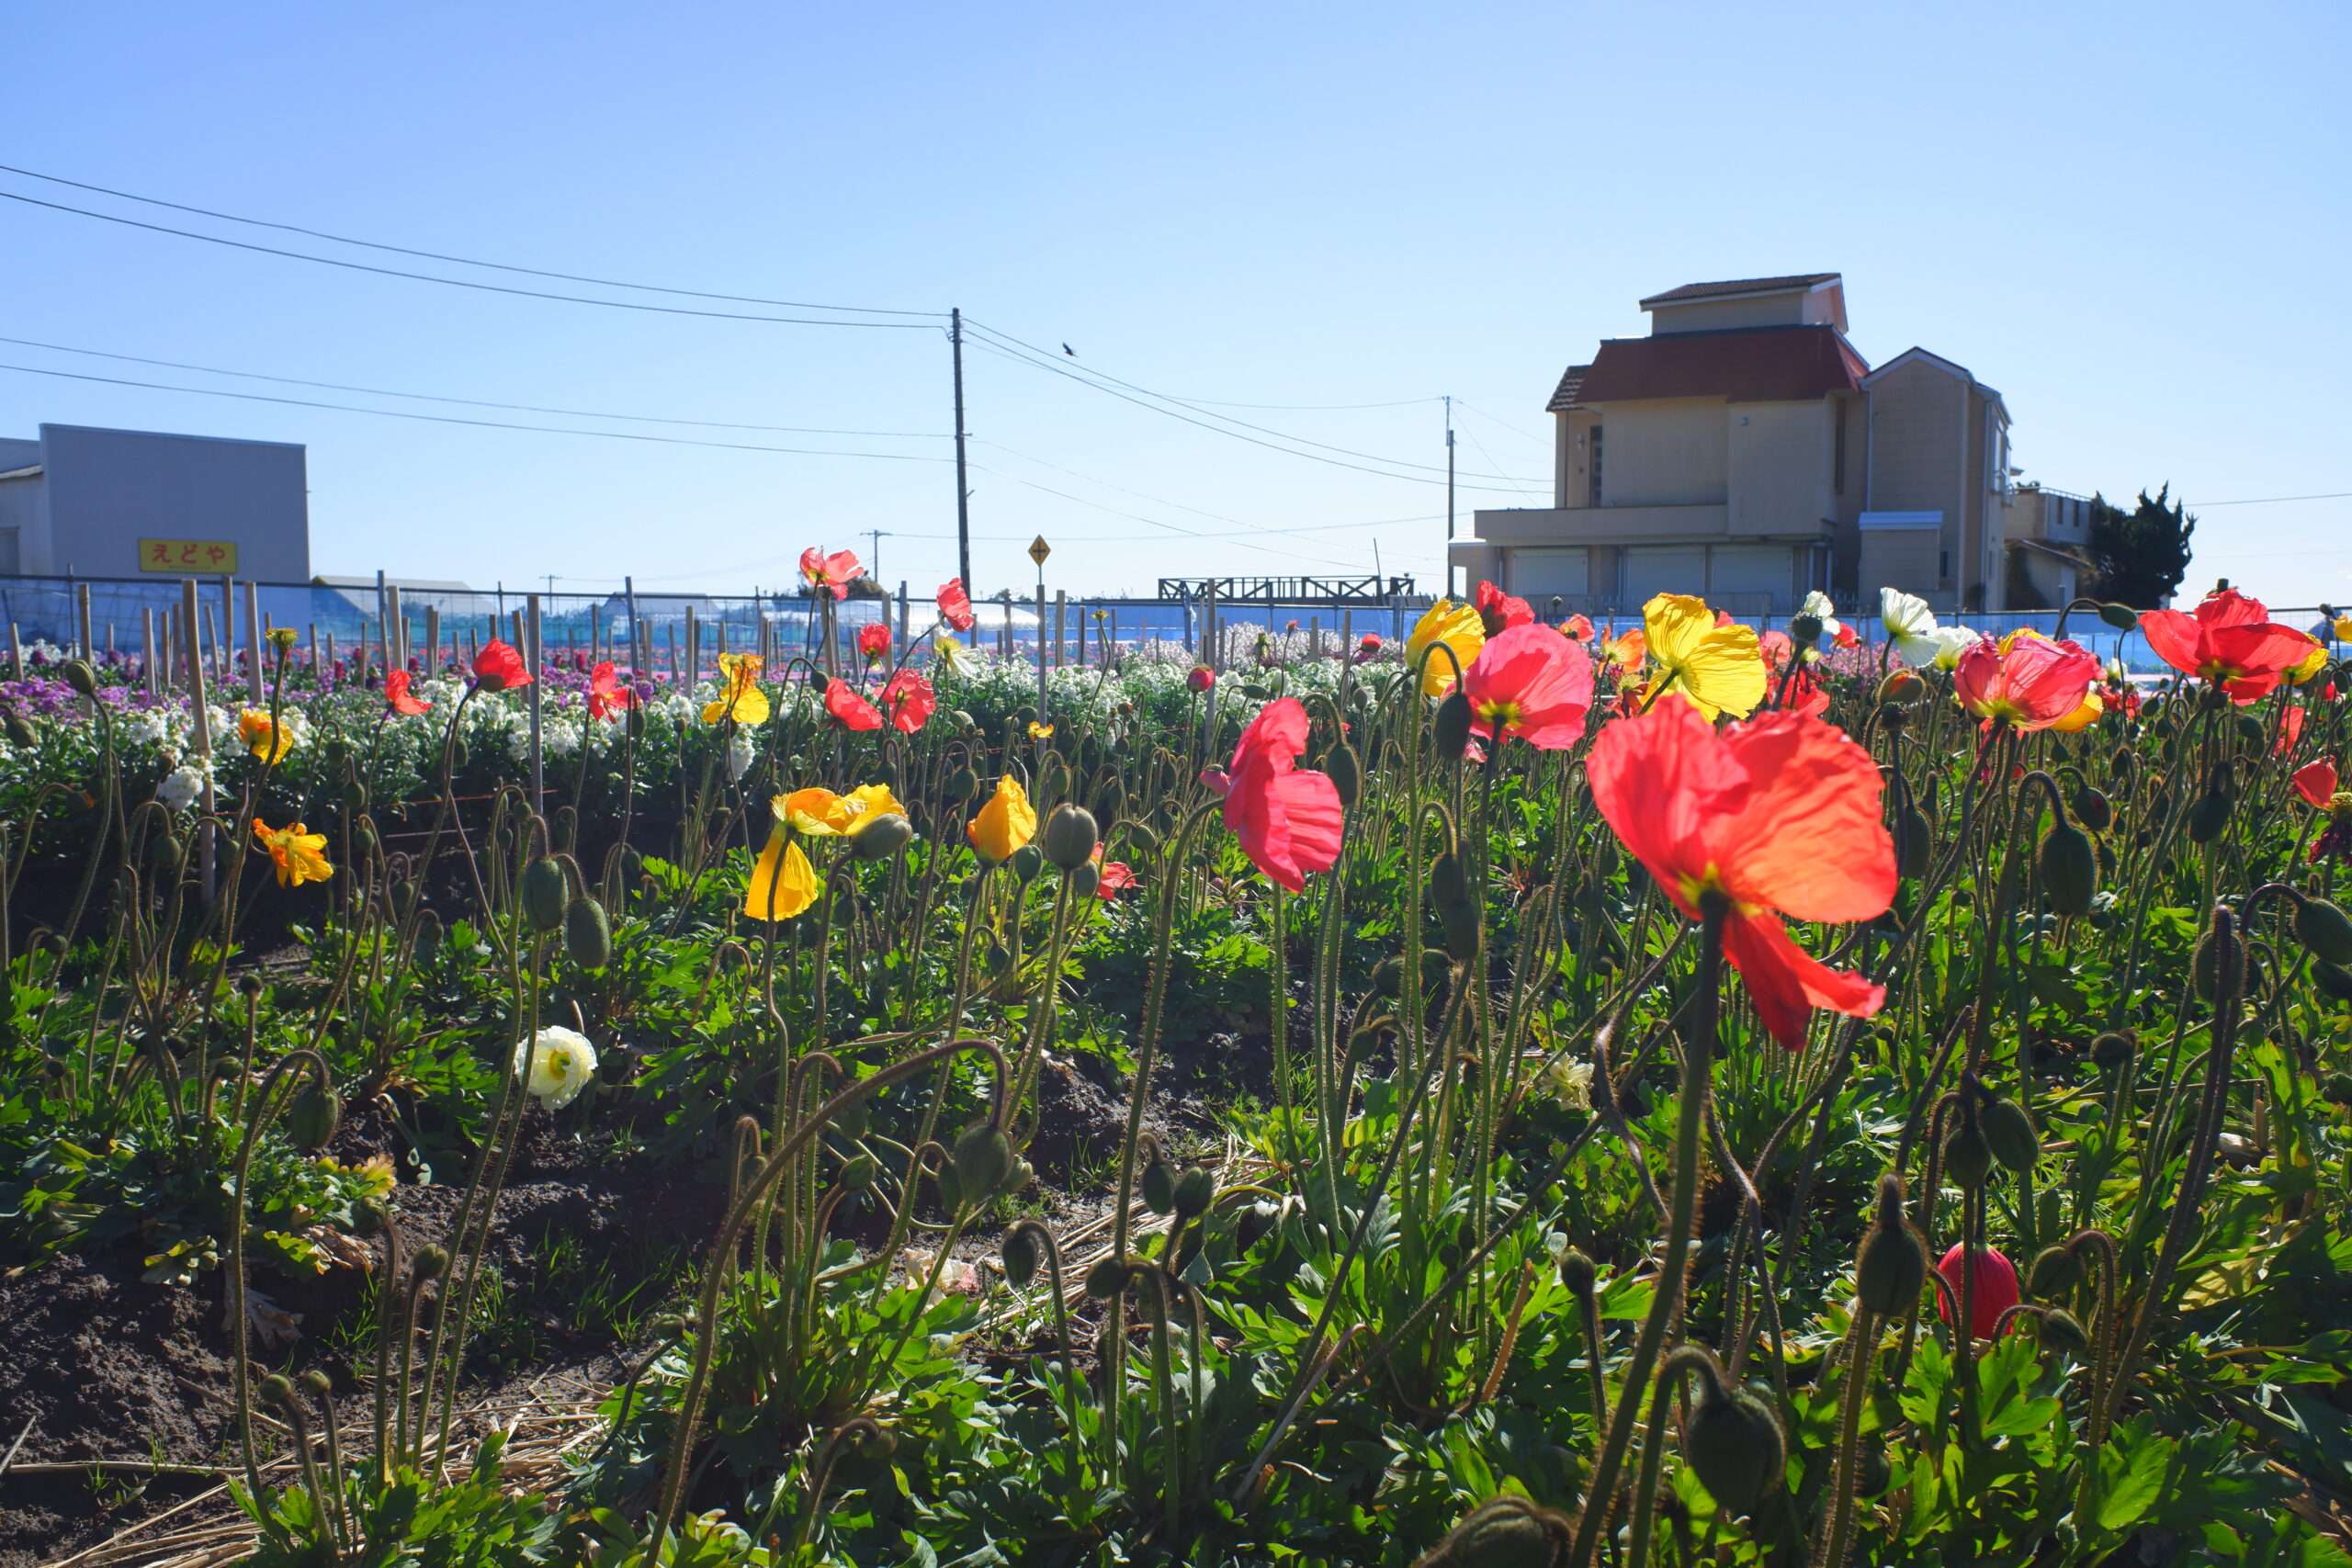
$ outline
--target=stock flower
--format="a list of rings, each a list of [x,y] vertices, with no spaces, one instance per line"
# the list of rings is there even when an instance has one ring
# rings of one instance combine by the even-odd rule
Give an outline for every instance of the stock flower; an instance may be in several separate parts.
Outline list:
[[[1743,976],[1756,1010],[1774,1038],[1792,1051],[1804,1047],[1811,1007],[1869,1018],[1883,1005],[1885,990],[1855,973],[1832,970],[1804,952],[1787,933],[1780,918],[1841,922],[1871,919],[1887,909],[1897,886],[1892,840],[1880,818],[1881,783],[1870,753],[1817,717],[1774,713],[1719,732],[1690,703],[1665,703],[1601,728],[1587,770],[1596,807],[1687,919],[1700,919],[1704,896],[1724,898],[1724,953]]]
[[[186,809],[198,797],[205,783],[205,774],[195,766],[183,764],[167,773],[157,787],[156,798],[169,809],[175,812]]]
[[[1539,750],[1564,750],[1581,739],[1593,692],[1593,663],[1584,649],[1547,626],[1531,623],[1514,626],[1486,642],[1464,673],[1464,687],[1474,715],[1474,728],[1481,728],[1496,741],[1516,735]]]
[[[412,694],[410,671],[396,668],[386,676],[383,692],[390,712],[411,716],[424,714],[433,705]]]
[[[252,825],[254,837],[264,846],[275,864],[277,884],[282,886],[299,886],[309,881],[328,881],[334,869],[323,856],[326,836],[309,832],[303,823],[298,820],[282,829],[272,829],[256,817]]]
[[[827,588],[837,602],[846,597],[849,583],[863,574],[864,569],[854,552],[844,550],[827,557],[818,547],[810,547],[804,551],[799,560],[799,569],[806,581],[813,588]]]
[[[493,693],[529,685],[534,678],[524,660],[514,648],[503,640],[494,637],[478,651],[471,667],[478,684],[484,690]]]
[[[1972,1278],[1969,1303],[1971,1337],[1989,1339],[2002,1313],[2018,1303],[2021,1296],[2014,1265],[1997,1248],[1981,1247],[1969,1252],[1965,1271]],[[1963,1300],[1963,1245],[1956,1244],[1939,1260],[1938,1270],[1951,1289],[1951,1301]],[[1949,1325],[1952,1312],[1940,1290],[1937,1294],[1939,1316]]]
[[[2215,683],[2240,705],[2254,702],[2276,688],[2284,673],[2302,662],[2314,646],[2312,638],[2290,627],[2270,621],[2265,605],[2229,588],[2208,594],[2190,614],[2168,609],[2143,612],[2140,626],[2152,649],[2168,664],[2188,675]]]
[[[911,669],[900,669],[888,679],[880,694],[880,707],[888,714],[892,726],[905,734],[921,731],[937,706],[935,692],[930,681]]]
[[[638,702],[635,689],[618,681],[613,661],[605,660],[596,664],[591,672],[587,696],[588,709],[592,716],[601,719],[613,719]]]
[[[2028,732],[2050,728],[2077,711],[2100,672],[2097,659],[2069,640],[2056,641],[2022,629],[1996,644],[1980,638],[1959,656],[1954,671],[1956,701],[1980,719],[1987,731],[2002,724]]]
[[[1337,789],[1327,774],[1295,769],[1296,759],[1305,750],[1310,724],[1299,700],[1285,696],[1266,705],[1240,736],[1228,773],[1208,781],[1225,795],[1223,817],[1248,857],[1267,877],[1295,894],[1304,890],[1304,874],[1327,871],[1336,863],[1341,847],[1343,811]]]
[[[731,719],[740,726],[756,726],[767,720],[772,710],[769,699],[756,683],[764,661],[758,654],[719,654],[720,697],[704,706],[701,717],[705,724],[718,724],[723,719]]]
[[[971,631],[976,620],[970,598],[959,576],[941,586],[937,592],[936,601],[941,616],[949,626],[958,631]]]
[[[249,752],[266,762],[273,763],[282,759],[291,748],[292,741],[285,728],[273,720],[267,713],[247,708],[240,715],[237,727],[241,740]]]
[[[1647,653],[1660,667],[1644,694],[1647,704],[1668,692],[1677,693],[1710,721],[1722,713],[1743,718],[1765,699],[1768,682],[1756,630],[1740,623],[1723,624],[1703,601],[1694,596],[1660,592],[1644,606],[1644,632]]]
[[[1010,774],[1000,776],[994,795],[967,826],[967,834],[977,852],[989,863],[1002,862],[1029,841],[1036,831],[1037,817],[1021,783]]]
[[[813,867],[780,821],[772,832],[751,874],[742,912],[748,918],[767,922],[797,917],[815,901],[818,888]]]
[[[1534,618],[1532,610],[1524,599],[1508,595],[1491,581],[1481,581],[1476,592],[1475,602],[1485,635],[1490,638],[1509,629],[1531,623]]]
[[[514,1071],[526,1076],[526,1089],[550,1111],[560,1111],[572,1102],[588,1085],[597,1067],[597,1055],[591,1043],[577,1032],[558,1026],[542,1027],[530,1040],[518,1042],[514,1057]]]
[[[870,662],[886,658],[891,649],[892,638],[888,626],[885,622],[876,621],[861,626],[856,634],[856,646],[861,654]]]
[[[829,714],[846,729],[854,731],[869,731],[883,728],[882,715],[844,680],[832,679],[828,685],[824,698],[824,705]]]
[[[1457,667],[1466,669],[1484,645],[1486,635],[1483,618],[1476,605],[1441,598],[1421,616],[1408,637],[1405,656],[1408,666],[1420,670],[1420,689],[1425,697],[1440,697],[1452,690],[1457,680]]]

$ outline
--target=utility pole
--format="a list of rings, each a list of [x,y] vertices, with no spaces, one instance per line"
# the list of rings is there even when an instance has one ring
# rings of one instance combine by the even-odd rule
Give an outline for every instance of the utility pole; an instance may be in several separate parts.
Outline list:
[[[963,382],[963,366],[960,308],[951,308],[951,343],[953,362],[956,468],[957,496],[958,561],[960,577],[967,596],[975,592],[969,552],[968,512],[968,488],[967,480],[967,439]]]
[[[867,564],[869,575],[873,576],[876,581],[880,581],[878,545],[879,537],[893,536],[888,531],[873,528],[865,531],[872,542],[870,546],[870,558]]]
[[[1443,398],[1446,428],[1445,434],[1447,468],[1447,537],[1449,547],[1443,569],[1442,579],[1447,593],[1451,593],[1453,586],[1453,568],[1450,547],[1455,536],[1455,435],[1451,418],[1452,397],[1446,394]]]

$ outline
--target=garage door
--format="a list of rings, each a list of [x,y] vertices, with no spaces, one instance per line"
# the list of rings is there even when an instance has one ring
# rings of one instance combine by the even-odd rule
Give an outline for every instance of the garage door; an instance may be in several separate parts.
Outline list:
[[[1704,546],[1679,547],[1634,547],[1624,549],[1623,560],[1623,600],[1630,605],[1638,606],[1658,592],[1702,595],[1705,589],[1705,563]]]
[[[1535,604],[1555,595],[1564,598],[1579,597],[1589,592],[1589,550],[1582,547],[1521,547],[1510,551],[1509,569],[1509,592]]]
[[[1792,592],[1792,551],[1785,546],[1718,546],[1713,549],[1708,596],[1713,604],[1736,614],[1763,614],[1794,609]]]

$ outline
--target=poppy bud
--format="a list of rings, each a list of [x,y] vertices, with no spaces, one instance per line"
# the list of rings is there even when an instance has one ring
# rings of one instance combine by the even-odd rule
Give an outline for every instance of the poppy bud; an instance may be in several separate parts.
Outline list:
[[[1006,1179],[996,1189],[996,1195],[1009,1195],[1018,1192],[1029,1185],[1035,1175],[1034,1167],[1025,1158],[1014,1157]]]
[[[2330,1102],[2340,1106],[2352,1107],[2352,1073],[2338,1071],[2328,1074],[2321,1085],[2322,1097]]]
[[[2222,998],[2225,983],[2229,998],[2243,994],[2247,979],[2245,949],[2237,938],[2233,925],[2224,933],[2222,922],[2216,921],[2199,937],[2192,955],[2192,976],[2195,992],[2199,999],[2212,1004]],[[2225,944],[2230,957],[2229,973],[2224,976],[2222,964]]]
[[[1091,861],[1069,872],[1068,877],[1071,897],[1081,899],[1095,897],[1100,889],[1101,871],[1098,863]]]
[[[2338,1002],[2352,1002],[2352,968],[2315,960],[2312,966],[2313,984],[2323,996]]]
[[[356,814],[367,810],[369,804],[369,794],[367,784],[356,778],[346,779],[343,793],[343,801],[346,810]]]
[[[1955,1185],[1970,1191],[1981,1187],[1989,1177],[1993,1163],[1992,1149],[1974,1116],[1969,1115],[1954,1125],[1945,1138],[1942,1153],[1945,1173]]]
[[[1024,1224],[1008,1233],[1002,1244],[1001,1261],[1006,1280],[1015,1288],[1024,1288],[1034,1277],[1039,1262],[1039,1250],[1034,1231]]]
[[[2031,1261],[2028,1273],[2028,1290],[2033,1296],[2047,1300],[2064,1295],[2082,1281],[2086,1272],[2083,1263],[2072,1248],[2064,1245],[2055,1245],[2042,1249]]]
[[[953,801],[961,801],[969,798],[978,787],[978,774],[970,766],[961,766],[950,772],[944,785],[947,797]]]
[[[1905,808],[1899,820],[1896,837],[1899,874],[1905,876],[1917,876],[1924,874],[1932,859],[1933,829],[1931,821],[1922,810],[1914,806]]]
[[[609,921],[602,906],[594,898],[582,897],[573,899],[565,912],[564,935],[567,954],[576,965],[584,970],[602,970],[610,962],[612,941]]]
[[[1980,1127],[1993,1154],[2002,1166],[2019,1175],[2030,1171],[2039,1161],[2040,1148],[2038,1137],[2029,1112],[2014,1100],[1996,1097],[1985,1105],[1980,1114]]]
[[[950,1165],[966,1197],[976,1203],[992,1196],[1012,1169],[1014,1157],[1010,1140],[1001,1127],[990,1122],[979,1122],[966,1128],[957,1137],[950,1157]]]
[[[97,692],[97,682],[94,670],[85,660],[74,659],[64,664],[62,671],[62,679],[76,693],[84,697],[95,699]]]
[[[12,712],[6,716],[6,730],[10,742],[17,747],[29,749],[39,745],[39,736],[30,724],[21,716]]]
[[[1096,1299],[1108,1300],[1118,1295],[1125,1290],[1130,1276],[1128,1268],[1115,1259],[1105,1258],[1092,1267],[1085,1277],[1083,1287],[1088,1295]]]
[[[2091,1045],[2091,1055],[2095,1065],[2102,1070],[2112,1070],[2126,1066],[2132,1062],[2136,1052],[2136,1043],[2129,1032],[2110,1031],[2096,1035]]]
[[[331,1141],[339,1126],[340,1099],[334,1091],[312,1083],[297,1097],[288,1116],[288,1135],[297,1147],[308,1151],[317,1151]]]
[[[159,836],[150,848],[150,863],[161,878],[176,877],[183,863],[183,847],[176,837],[167,832]]]
[[[1176,1172],[1174,1167],[1163,1159],[1155,1158],[1145,1168],[1140,1181],[1141,1194],[1146,1204],[1153,1213],[1163,1215],[1173,1213],[1175,1207]]]
[[[2104,794],[2086,783],[2075,791],[2071,803],[2075,817],[2086,829],[2095,833],[2105,831],[2113,823],[2112,805]]]
[[[1008,858],[1007,863],[1017,880],[1025,885],[1041,874],[1045,863],[1043,852],[1035,843],[1028,843],[1017,848]]]
[[[1195,1166],[1186,1168],[1176,1181],[1173,1195],[1173,1212],[1180,1224],[1207,1210],[1215,1198],[1215,1178],[1204,1167]]]
[[[2214,788],[2192,804],[2188,816],[2188,835],[2193,842],[2202,844],[2211,841],[2225,830],[2234,812],[2235,797],[2222,789]]]
[[[2040,1314],[2038,1338],[2043,1348],[2079,1357],[2088,1352],[2088,1339],[2083,1325],[2072,1313],[2061,1308],[2050,1308]]]
[[[1557,1511],[1542,1507],[1522,1495],[1506,1494],[1480,1505],[1419,1562],[1426,1568],[1547,1568],[1564,1561],[1572,1543],[1573,1521]]]
[[[1875,696],[1880,703],[1909,703],[1917,700],[1926,691],[1926,682],[1916,671],[1906,667],[1891,671],[1880,683]]]
[[[2103,602],[2098,604],[2098,613],[2103,623],[2119,631],[2129,632],[2137,629],[2139,625],[2138,613],[2127,605],[2111,602]]]
[[[469,765],[470,752],[467,742],[461,738],[456,741],[452,754],[453,769],[462,771]],[[631,709],[633,719],[637,710]]]
[[[273,1372],[263,1378],[258,1386],[258,1395],[261,1402],[274,1406],[289,1407],[295,1403],[294,1386],[290,1379],[281,1373]]]
[[[2052,911],[2060,915],[2077,916],[2089,913],[2097,892],[2098,872],[2096,854],[2089,835],[2062,818],[2052,822],[2041,845],[2039,872]]]
[[[861,1154],[852,1157],[843,1167],[840,1178],[842,1186],[848,1191],[863,1191],[872,1188],[877,1172],[877,1163],[872,1155]]]
[[[1353,807],[1360,795],[1362,783],[1362,762],[1351,745],[1342,742],[1333,748],[1324,760],[1323,770],[1329,778],[1343,807]]]
[[[1570,1247],[1560,1255],[1557,1266],[1559,1277],[1564,1286],[1580,1301],[1591,1295],[1597,1286],[1597,1269],[1592,1258],[1581,1249]]]
[[[414,948],[415,956],[421,962],[430,963],[437,954],[443,933],[439,918],[436,912],[428,908],[419,915],[415,932]]]
[[[1459,856],[1451,850],[1438,856],[1431,864],[1429,881],[1430,895],[1433,903],[1440,905],[1463,901],[1467,898],[1467,884]]]
[[[872,863],[887,860],[903,850],[915,838],[912,825],[904,815],[888,811],[873,818],[851,840],[852,852],[858,860]]]
[[[1720,1508],[1734,1514],[1747,1513],[1761,1502],[1771,1489],[1785,1485],[1785,1439],[1774,1411],[1753,1393],[1728,1385],[1717,1372],[1702,1364],[1702,1392],[1685,1428],[1683,1449],[1686,1461]]]
[[[1858,1250],[1856,1267],[1857,1296],[1864,1309],[1878,1316],[1895,1317],[1906,1314],[1916,1304],[1928,1268],[1926,1247],[1904,1214],[1904,1190],[1900,1178],[1890,1173],[1881,1179],[1876,1217]]]
[[[862,1099],[853,1102],[835,1116],[832,1121],[833,1129],[841,1137],[853,1141],[862,1140],[868,1129],[869,1122],[868,1102]]]
[[[301,1385],[316,1395],[324,1396],[332,1392],[332,1381],[322,1371],[312,1369],[302,1374]]]
[[[2266,738],[2265,728],[2260,720],[2251,714],[2241,713],[2237,716],[2236,726],[2240,739],[2248,746],[2260,746]]]
[[[1459,760],[1469,740],[1473,713],[1468,697],[1457,688],[1438,704],[1432,723],[1433,743],[1440,757],[1449,761]]]
[[[1884,1444],[1865,1440],[1859,1447],[1859,1463],[1855,1483],[1857,1496],[1874,1497],[1883,1494],[1892,1483],[1893,1470]]]
[[[550,857],[541,856],[526,866],[520,884],[520,899],[526,923],[535,933],[542,935],[552,933],[563,924],[569,889],[560,865]]]
[[[1206,666],[1196,665],[1189,672],[1186,678],[1186,683],[1190,691],[1196,694],[1207,692],[1215,685],[1216,679],[1215,671]]]
[[[1100,841],[1099,829],[1093,816],[1081,807],[1066,803],[1057,806],[1046,818],[1042,837],[1044,855],[1066,873],[1088,863]]]
[[[437,1279],[447,1269],[451,1256],[446,1247],[437,1244],[426,1244],[417,1250],[412,1264],[412,1276],[420,1280]]]
[[[2316,897],[2304,899],[2297,909],[2293,924],[2298,937],[2316,959],[2340,966],[2352,964],[2352,919],[2337,904]]]

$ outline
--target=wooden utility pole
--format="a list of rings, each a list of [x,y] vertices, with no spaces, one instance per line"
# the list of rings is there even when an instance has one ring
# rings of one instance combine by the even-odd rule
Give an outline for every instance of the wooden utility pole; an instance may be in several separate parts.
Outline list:
[[[969,491],[967,476],[967,450],[960,308],[951,309],[951,343],[953,362],[957,526],[959,574],[967,597],[976,594],[969,555],[968,501]]]

